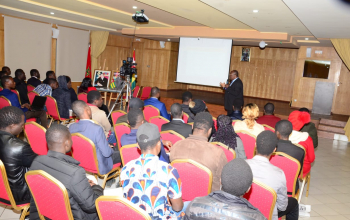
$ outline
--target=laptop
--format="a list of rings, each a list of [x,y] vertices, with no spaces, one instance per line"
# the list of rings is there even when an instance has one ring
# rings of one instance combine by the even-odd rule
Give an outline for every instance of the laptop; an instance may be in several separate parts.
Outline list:
[[[35,96],[35,97],[31,106],[31,109],[35,111],[39,111],[43,110],[46,102],[47,97]]]

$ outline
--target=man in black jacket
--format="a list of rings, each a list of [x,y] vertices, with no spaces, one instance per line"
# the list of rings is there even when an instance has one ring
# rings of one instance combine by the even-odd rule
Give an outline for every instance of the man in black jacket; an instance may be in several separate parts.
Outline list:
[[[0,110],[0,159],[3,163],[5,167],[10,187],[15,201],[17,205],[29,203],[31,197],[30,192],[25,180],[25,174],[28,170],[37,154],[33,152],[33,151],[29,144],[15,137],[22,132],[24,124],[24,114],[22,110],[18,108],[13,106],[8,106],[10,107],[5,107]],[[10,205],[10,201],[5,200],[0,198],[0,202]]]
[[[67,127],[60,125],[53,125],[46,131],[46,138],[49,150],[47,155],[39,156],[34,160],[29,170],[43,170],[61,182],[66,188],[69,193],[69,199],[73,216],[75,220],[93,220],[98,219],[97,211],[95,205],[95,201],[98,197],[103,195],[103,189],[99,185],[95,185],[92,181],[87,179],[85,171],[82,167],[79,166],[79,162],[65,153],[71,151],[72,143],[71,135]],[[33,198],[30,203],[30,220],[39,219],[37,209]]]
[[[37,69],[34,69],[30,70],[30,72],[31,77],[32,78],[28,79],[27,84],[31,85],[35,87],[36,87],[41,84],[40,78],[40,74],[38,70]]]
[[[20,97],[20,102],[22,105],[26,103],[30,104],[28,96],[27,84],[25,83],[26,77],[25,73],[24,72],[22,69],[17,69],[15,72],[15,76],[14,80],[16,84],[16,89],[19,93]]]
[[[192,134],[192,126],[184,123],[184,122],[182,119],[183,112],[182,110],[182,106],[178,103],[174,103],[171,107],[171,114],[173,118],[171,122],[167,123],[162,125],[161,130],[162,131],[172,130],[178,133],[184,137],[185,138],[189,137],[190,134]]]
[[[182,111],[187,114],[188,114],[189,118],[188,117],[188,122],[186,123],[194,122],[195,115],[194,115],[189,108],[189,104],[192,100],[192,93],[188,91],[185,91],[182,95]]]
[[[243,85],[242,81],[238,78],[239,74],[237,70],[232,70],[229,75],[229,81],[231,81],[226,83],[228,84],[222,83],[220,83],[220,85],[225,91],[224,102],[224,106],[228,116],[231,116],[233,112],[234,100],[238,100],[242,107],[243,105],[244,107],[243,92]]]

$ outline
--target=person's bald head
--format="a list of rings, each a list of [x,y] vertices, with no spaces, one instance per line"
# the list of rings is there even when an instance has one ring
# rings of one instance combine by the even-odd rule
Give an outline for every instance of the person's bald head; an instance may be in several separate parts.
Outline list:
[[[59,152],[64,154],[70,151],[71,151],[72,143],[71,135],[67,127],[60,124],[55,124],[48,128],[48,129],[45,134],[47,143],[49,150]]]
[[[74,102],[73,101],[72,108],[73,112],[81,119],[91,119],[92,117],[91,109],[90,108],[84,101],[78,100]]]
[[[160,96],[160,89],[157,87],[153,87],[151,90],[151,97],[159,98]]]

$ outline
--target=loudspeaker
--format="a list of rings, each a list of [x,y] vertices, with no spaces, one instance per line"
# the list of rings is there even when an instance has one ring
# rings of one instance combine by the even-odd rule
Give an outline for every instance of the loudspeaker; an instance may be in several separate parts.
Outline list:
[[[59,35],[59,30],[54,28],[52,28],[52,38],[57,39]]]

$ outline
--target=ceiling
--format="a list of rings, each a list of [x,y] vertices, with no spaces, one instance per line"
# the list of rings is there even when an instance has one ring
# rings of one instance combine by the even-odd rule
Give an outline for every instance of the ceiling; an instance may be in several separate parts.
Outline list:
[[[150,22],[146,24],[137,24],[136,37],[142,37],[157,40],[178,42],[180,37],[224,38],[233,39],[234,45],[240,45],[257,46],[262,39],[269,45],[266,47],[277,47],[298,48],[302,46],[332,46],[329,38],[350,38],[350,4],[348,0],[227,0],[121,0],[0,0],[0,13],[2,14],[86,30],[102,30],[131,37],[134,33],[135,23],[130,17],[138,10],[144,9],[146,15],[150,18]],[[137,5],[137,9],[132,8]],[[254,10],[259,10],[255,14]]]

